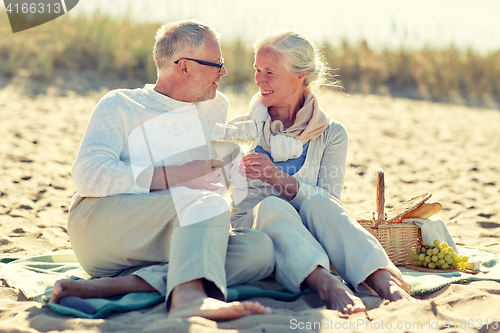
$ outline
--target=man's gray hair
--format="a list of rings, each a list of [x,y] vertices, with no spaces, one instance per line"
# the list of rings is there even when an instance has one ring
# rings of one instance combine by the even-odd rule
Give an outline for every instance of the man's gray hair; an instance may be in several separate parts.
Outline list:
[[[330,69],[316,46],[305,37],[293,31],[288,31],[267,35],[256,41],[253,45],[254,52],[256,53],[261,49],[268,49],[274,51],[278,57],[282,59],[285,67],[289,73],[293,75],[298,74],[304,71],[306,72],[304,83],[305,87],[313,89],[319,88],[323,86],[339,86],[339,82],[332,79],[329,73]]]
[[[190,52],[200,47],[204,42],[206,32],[214,36],[214,38],[218,38],[218,33],[213,29],[208,26],[194,20],[183,20],[165,24],[160,27],[156,32],[154,49],[153,50],[153,56],[158,72],[162,69],[165,68],[168,63],[178,60],[172,58],[181,52]]]

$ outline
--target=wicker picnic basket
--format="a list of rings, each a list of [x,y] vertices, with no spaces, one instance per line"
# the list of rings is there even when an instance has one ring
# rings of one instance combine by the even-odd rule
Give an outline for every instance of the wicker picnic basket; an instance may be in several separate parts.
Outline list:
[[[376,237],[394,264],[399,266],[411,263],[411,250],[418,247],[422,239],[421,231],[419,227],[412,223],[402,223],[402,218],[405,214],[414,210],[431,197],[431,193],[427,192],[406,201],[384,213],[385,197],[384,173],[383,169],[378,169],[376,204],[377,208],[376,212],[369,212],[354,214],[358,222],[373,235]]]

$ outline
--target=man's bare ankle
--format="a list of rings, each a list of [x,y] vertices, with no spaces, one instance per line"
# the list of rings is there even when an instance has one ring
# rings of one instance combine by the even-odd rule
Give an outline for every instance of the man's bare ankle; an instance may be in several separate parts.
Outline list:
[[[172,290],[171,301],[171,311],[175,309],[180,306],[183,307],[190,303],[194,302],[198,302],[208,297],[205,291],[203,286],[203,282],[201,279],[197,279],[181,284],[177,286]]]

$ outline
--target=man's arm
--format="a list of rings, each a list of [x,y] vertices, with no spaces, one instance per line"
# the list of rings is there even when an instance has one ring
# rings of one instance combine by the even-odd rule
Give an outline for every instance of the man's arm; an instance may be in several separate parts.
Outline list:
[[[222,173],[220,168],[224,165],[224,161],[217,159],[211,159],[209,160],[195,160],[180,166],[159,166],[155,167],[151,184],[150,191],[162,190],[177,186],[183,186],[195,189],[215,190],[219,187],[212,185],[220,181]]]
[[[146,187],[137,185],[130,163],[126,163],[121,160],[121,155],[124,151],[128,139],[130,123],[130,107],[126,102],[121,92],[113,91],[105,95],[99,102],[93,112],[81,143],[77,158],[72,168],[72,175],[79,193],[83,197],[101,197],[126,193],[136,194],[149,193],[149,186],[153,173],[152,166],[149,171],[149,181]]]

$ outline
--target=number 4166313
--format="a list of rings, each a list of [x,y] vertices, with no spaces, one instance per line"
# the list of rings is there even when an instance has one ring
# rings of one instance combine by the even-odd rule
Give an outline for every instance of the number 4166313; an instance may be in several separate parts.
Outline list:
[[[29,14],[27,13],[36,14],[41,14],[45,13],[49,14],[54,13],[58,14],[62,10],[60,2],[56,2],[52,3],[48,2],[49,3],[18,3],[14,4],[10,3],[5,10],[9,13],[13,12],[17,14],[20,13]]]
[[[455,319],[456,320],[449,320],[449,318],[443,326],[445,328],[459,328],[463,329],[467,328],[472,329],[480,329],[484,327],[489,328],[496,330],[500,328],[499,320],[495,319],[491,320],[483,320],[479,319],[475,320],[473,319],[467,320],[463,319],[459,320]]]

